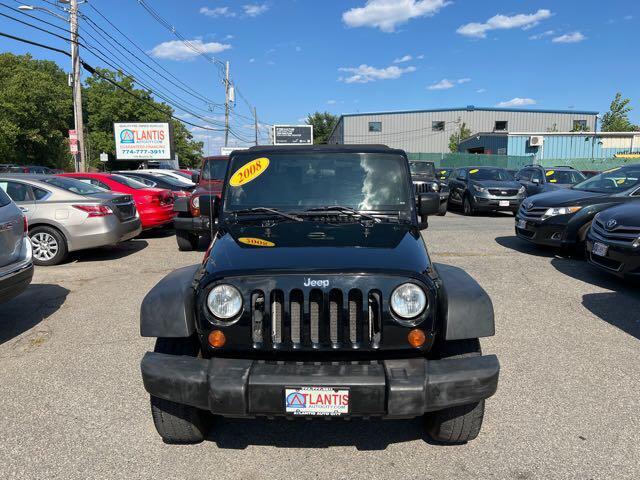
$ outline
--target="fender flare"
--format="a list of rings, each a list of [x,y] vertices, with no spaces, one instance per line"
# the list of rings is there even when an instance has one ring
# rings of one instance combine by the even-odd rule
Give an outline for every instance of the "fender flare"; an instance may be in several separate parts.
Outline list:
[[[193,280],[201,265],[197,264],[175,270],[167,275],[151,289],[142,302],[140,314],[140,334],[144,337],[169,337],[178,338],[189,337],[195,332],[194,297]]]
[[[434,264],[434,268],[442,281],[442,299],[440,303],[442,323],[443,327],[442,334],[445,340],[454,340],[487,337],[495,335],[495,324],[493,304],[487,292],[463,269],[449,265],[439,264]]]
[[[189,213],[190,209],[189,204],[190,198],[180,197],[179,197],[175,199],[173,208],[174,212],[183,213]]]

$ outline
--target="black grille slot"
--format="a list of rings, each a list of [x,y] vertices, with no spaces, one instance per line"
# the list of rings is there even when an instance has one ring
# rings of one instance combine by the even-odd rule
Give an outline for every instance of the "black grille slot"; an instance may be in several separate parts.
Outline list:
[[[430,183],[426,183],[420,182],[422,183],[413,183],[415,191],[416,194],[425,193],[431,192]]]
[[[489,189],[489,193],[492,195],[497,196],[515,196],[519,193],[517,189]]]
[[[326,293],[319,289],[313,289],[306,295],[300,288],[288,292],[276,289],[270,292],[254,291],[251,296],[252,339],[255,348],[273,347],[278,348],[312,348],[325,347],[355,349],[364,348],[379,348],[382,334],[382,294],[376,290],[366,293],[356,289],[345,291],[335,288]]]

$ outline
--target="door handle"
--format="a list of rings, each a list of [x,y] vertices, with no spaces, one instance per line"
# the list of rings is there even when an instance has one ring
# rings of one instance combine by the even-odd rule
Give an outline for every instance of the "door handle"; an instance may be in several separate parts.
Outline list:
[[[19,206],[19,209],[24,213],[30,212],[29,211],[29,209],[25,207]]]

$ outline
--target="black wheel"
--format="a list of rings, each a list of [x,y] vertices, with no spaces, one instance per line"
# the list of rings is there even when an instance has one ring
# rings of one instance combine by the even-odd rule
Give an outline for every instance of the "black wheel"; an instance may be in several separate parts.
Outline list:
[[[475,212],[475,210],[469,195],[468,194],[464,196],[463,203],[463,212],[465,216],[473,216]]]
[[[174,444],[197,443],[204,441],[211,418],[211,414],[191,406],[180,404],[153,396],[150,396],[152,416],[156,430],[166,443]],[[199,345],[194,337],[188,338],[158,338],[154,350],[156,352],[174,355],[199,356]]]
[[[448,202],[442,202],[440,206],[439,211],[437,215],[440,216],[444,216],[447,214],[448,206]]]
[[[425,415],[425,428],[430,438],[438,442],[450,444],[458,444],[467,442],[476,438],[480,432],[483,420],[485,402],[483,400],[476,403],[444,409],[439,411],[429,413]],[[469,339],[442,343],[433,351],[437,358],[462,358],[482,355],[479,339]]]
[[[182,251],[192,251],[198,249],[199,239],[199,235],[183,230],[176,230],[176,238],[179,250]]]
[[[33,249],[33,260],[36,265],[43,266],[50,266],[59,264],[63,262],[67,256],[68,252],[67,242],[65,237],[60,231],[53,227],[45,226],[37,226],[29,230],[29,235]]]

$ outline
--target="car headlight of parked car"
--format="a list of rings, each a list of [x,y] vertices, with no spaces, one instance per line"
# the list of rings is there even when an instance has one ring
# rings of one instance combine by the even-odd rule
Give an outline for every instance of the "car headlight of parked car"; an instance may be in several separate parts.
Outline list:
[[[570,207],[556,207],[550,208],[542,215],[542,221],[555,216],[562,215],[566,215],[576,213],[583,207],[579,206],[572,206]]]
[[[524,194],[526,190],[524,186],[521,186],[518,191],[519,196],[520,195]]]
[[[217,319],[228,320],[238,315],[242,308],[243,301],[240,293],[237,288],[227,284],[221,284],[214,287],[209,293],[207,297],[207,305],[210,311]]]
[[[479,186],[475,184],[473,184],[473,187],[475,191],[480,193],[484,193],[488,192],[488,189],[484,187]]]
[[[403,319],[409,319],[414,318],[421,314],[425,309],[427,305],[427,299],[426,295],[422,289],[416,285],[411,283],[404,283],[396,288],[392,293],[391,298],[391,308],[395,314]]]

